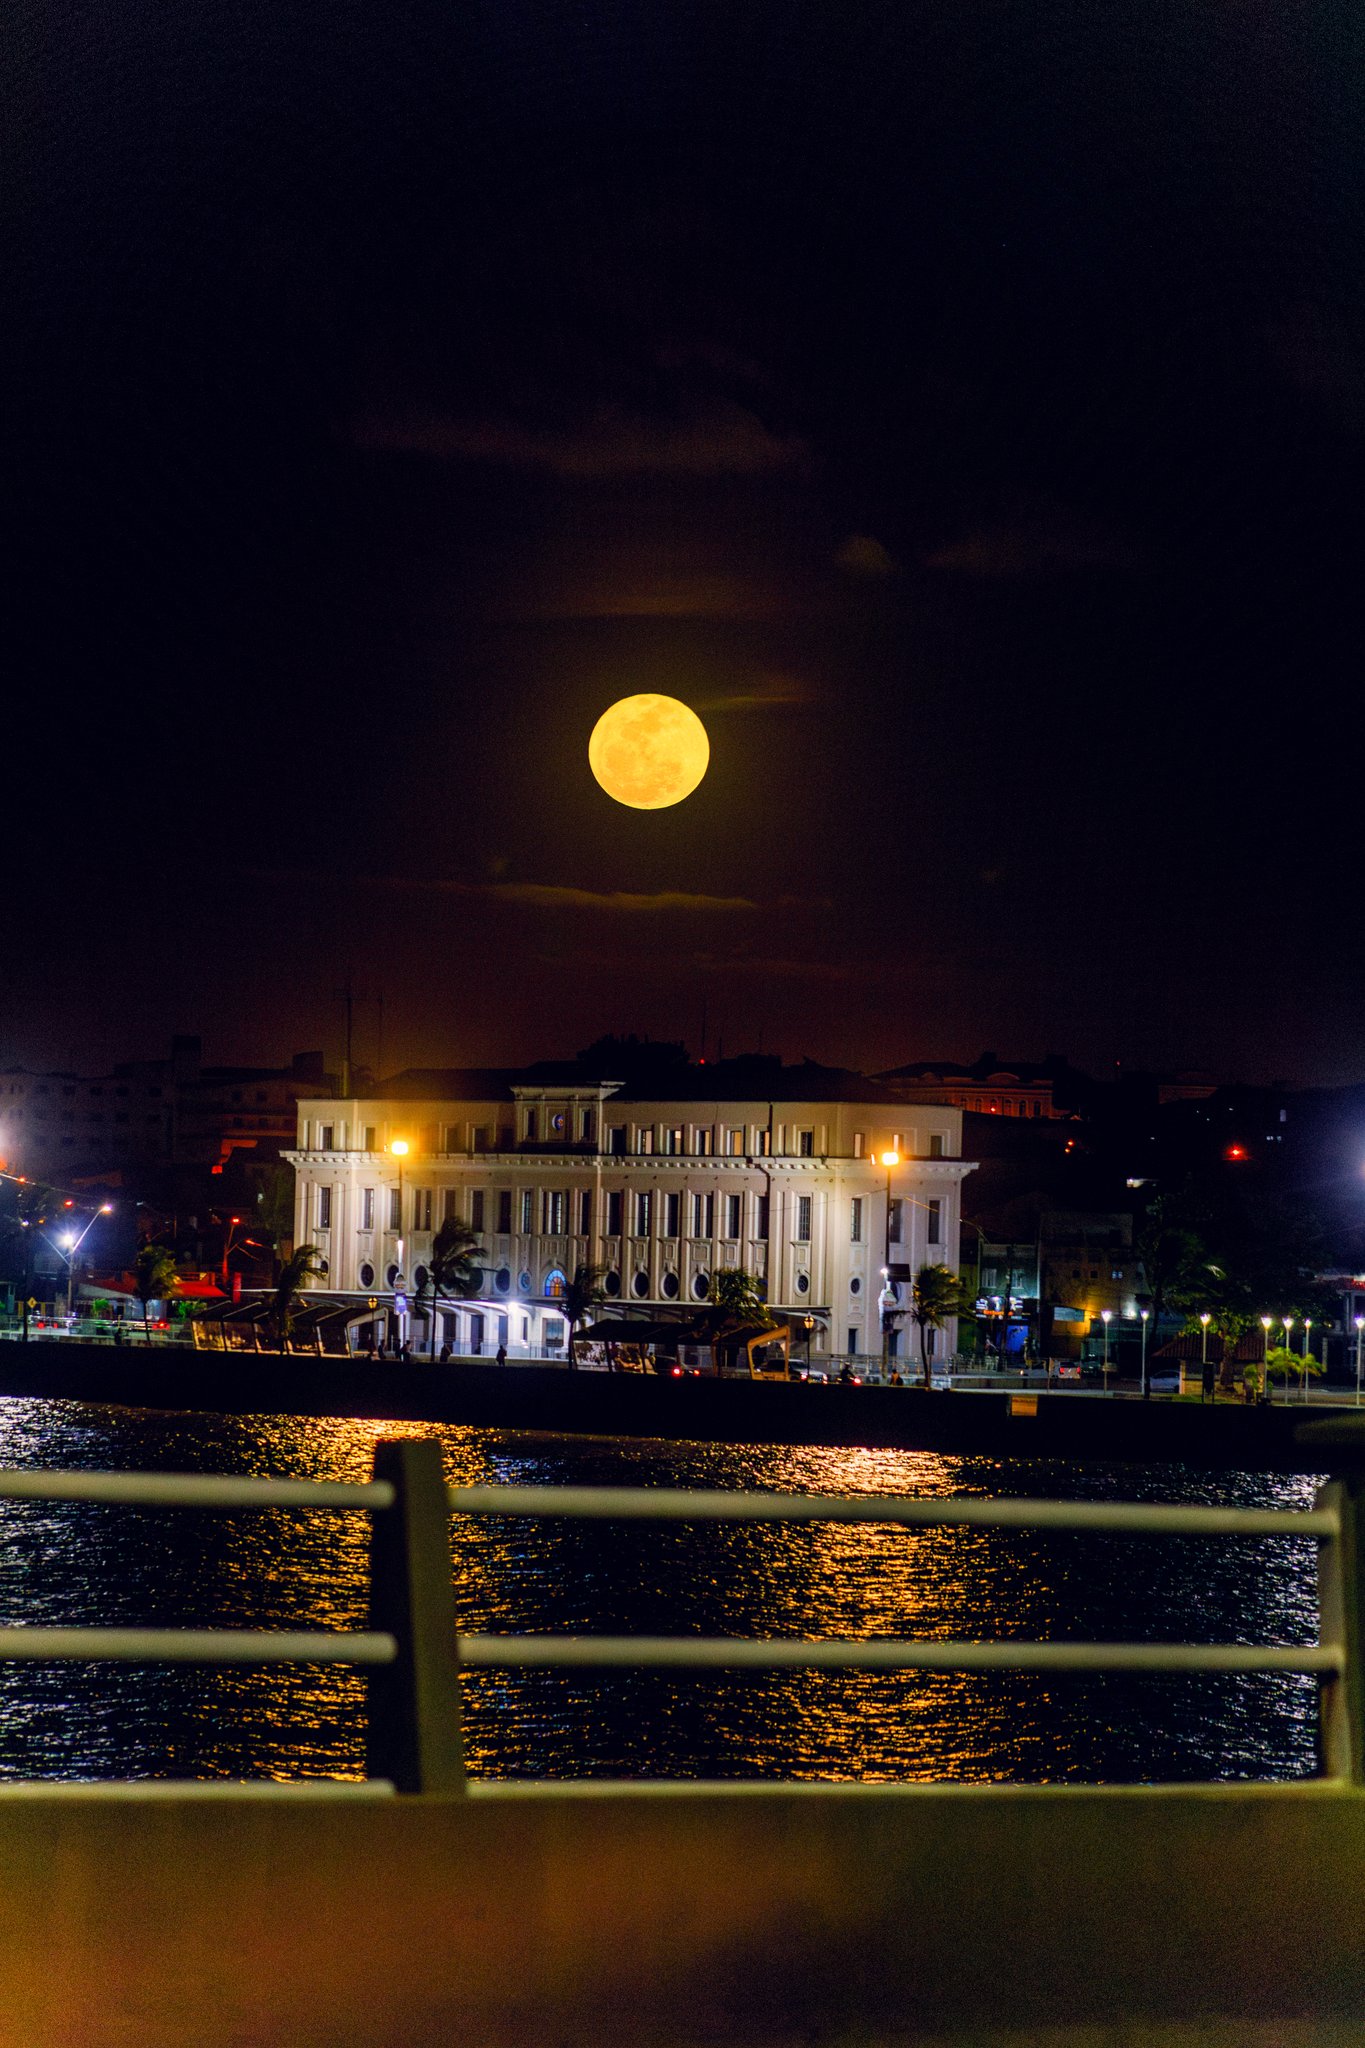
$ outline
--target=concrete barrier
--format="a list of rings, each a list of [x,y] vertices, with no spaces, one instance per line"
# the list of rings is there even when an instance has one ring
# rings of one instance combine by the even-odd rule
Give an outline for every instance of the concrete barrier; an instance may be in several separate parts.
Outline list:
[[[0,1792],[0,2040],[6,2048],[444,2048],[625,2048],[905,2048],[909,2045],[1203,2048],[1357,2048],[1365,2033],[1365,1797],[1325,1787],[1200,1789],[784,1788],[664,1790],[485,1786],[463,1799],[333,1800]]]

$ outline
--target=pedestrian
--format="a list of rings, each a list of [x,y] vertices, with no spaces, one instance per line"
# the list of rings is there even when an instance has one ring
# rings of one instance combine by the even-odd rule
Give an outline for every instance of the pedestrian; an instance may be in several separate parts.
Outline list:
[[[451,1355],[451,1346],[448,1340],[442,1345],[439,1355],[439,1363],[444,1365],[449,1363]]]
[[[903,1387],[905,1383],[903,1378],[898,1369],[892,1371],[889,1384],[894,1387]]]
[[[500,1366],[505,1366],[507,1361],[507,1350],[504,1342],[500,1341],[495,1354],[496,1363]]]
[[[397,1356],[400,1363],[407,1364],[411,1362],[411,1355],[408,1340],[405,1334],[398,1348]]]

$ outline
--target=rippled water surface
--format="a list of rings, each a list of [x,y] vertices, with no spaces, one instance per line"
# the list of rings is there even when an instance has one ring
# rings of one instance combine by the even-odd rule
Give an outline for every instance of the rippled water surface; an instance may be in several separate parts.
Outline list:
[[[1311,1541],[1233,1542],[1020,1531],[833,1526],[571,1523],[453,1520],[455,1595],[463,1631],[872,1637],[1113,1639],[1298,1644],[1317,1639],[1316,1561]],[[471,1770],[482,1776],[591,1775],[1073,1781],[1296,1777],[1313,1771],[1317,1692],[1311,1678],[1013,1674],[478,1672],[465,1679],[465,1736]],[[581,1439],[414,1424],[148,1414],[42,1401],[0,1400],[0,1464],[366,1479],[380,1437],[438,1437],[451,1483],[630,1484],[859,1493],[1163,1500],[1284,1507],[1310,1505],[1315,1482],[1301,1477],[965,1459],[918,1453]],[[164,1512],[0,1502],[0,1623],[226,1627],[360,1627],[366,1624],[368,1518],[321,1514]],[[358,1672],[310,1667],[259,1670],[0,1664],[0,1777],[361,1776],[365,1686]]]

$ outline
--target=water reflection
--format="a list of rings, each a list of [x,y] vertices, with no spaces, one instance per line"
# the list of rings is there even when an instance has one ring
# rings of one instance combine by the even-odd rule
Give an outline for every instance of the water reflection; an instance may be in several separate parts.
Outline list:
[[[451,1523],[459,1625],[470,1633],[543,1632],[1307,1642],[1316,1636],[1315,1557],[1310,1542],[1234,1543],[1032,1531],[749,1524],[599,1524],[458,1517]],[[981,1673],[474,1673],[466,1681],[466,1741],[478,1775],[603,1775],[1059,1781],[1293,1776],[1312,1771],[1317,1696],[1311,1679]],[[50,1402],[0,1401],[0,1464],[211,1472],[364,1480],[380,1437],[437,1437],[451,1483],[636,1484],[858,1493],[1185,1500],[1238,1505],[1307,1505],[1314,1482],[1300,1477],[1023,1464],[912,1453],[572,1439],[412,1424],[154,1414]],[[0,1502],[0,1622],[219,1627],[362,1627],[366,1619],[368,1520],[335,1514],[167,1512]],[[0,1665],[0,1776],[359,1776],[363,1767],[363,1676],[344,1670]]]

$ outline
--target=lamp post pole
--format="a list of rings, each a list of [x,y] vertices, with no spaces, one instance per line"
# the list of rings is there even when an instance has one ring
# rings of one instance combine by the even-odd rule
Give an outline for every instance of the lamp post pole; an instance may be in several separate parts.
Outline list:
[[[410,1149],[407,1140],[399,1138],[391,1141],[389,1149],[398,1162],[398,1219],[396,1271],[392,1290],[396,1298],[405,1284],[404,1259],[403,1162]],[[395,1307],[395,1320],[397,1340],[400,1350],[404,1333],[398,1312]]]
[[[1148,1399],[1150,1394],[1147,1364],[1147,1353],[1149,1310],[1143,1308],[1140,1312],[1141,1324],[1141,1389],[1143,1399]]]
[[[886,1171],[884,1252],[882,1312],[882,1356],[881,1367],[883,1379],[887,1378],[890,1353],[891,1307],[894,1298],[890,1273],[891,1220],[891,1190],[893,1169],[900,1163],[900,1155],[895,1149],[887,1149],[881,1156],[881,1162]]]
[[[1201,1387],[1200,1392],[1201,1404],[1205,1398],[1205,1388],[1207,1376],[1207,1345],[1208,1331],[1211,1317],[1208,1311],[1200,1313],[1199,1319],[1201,1326]]]
[[[1106,1394],[1109,1390],[1109,1328],[1112,1317],[1112,1310],[1106,1309],[1101,1312],[1103,1328],[1103,1383]]]
[[[106,1203],[96,1210],[78,1236],[68,1231],[59,1242],[68,1260],[68,1274],[66,1290],[66,1315],[69,1324],[73,1310],[74,1259],[85,1238],[101,1215],[111,1213],[113,1204]]]
[[[1260,1319],[1263,1330],[1263,1376],[1262,1399],[1269,1400],[1268,1357],[1269,1332],[1273,1319],[1268,1315],[1262,1315]]]
[[[1292,1350],[1290,1339],[1290,1335],[1295,1319],[1292,1315],[1286,1315],[1281,1318],[1284,1330],[1284,1347],[1287,1354]],[[1285,1401],[1287,1406],[1290,1399],[1288,1381],[1288,1366],[1286,1366],[1285,1377]]]
[[[1362,1340],[1365,1335],[1365,1315],[1358,1315],[1353,1318],[1356,1335],[1356,1351],[1355,1366],[1356,1388],[1356,1406],[1361,1406],[1362,1366]]]
[[[1312,1318],[1305,1318],[1303,1351],[1304,1363],[1302,1378],[1303,1382],[1302,1401],[1307,1406],[1308,1399],[1310,1346],[1310,1334],[1312,1326]]]

